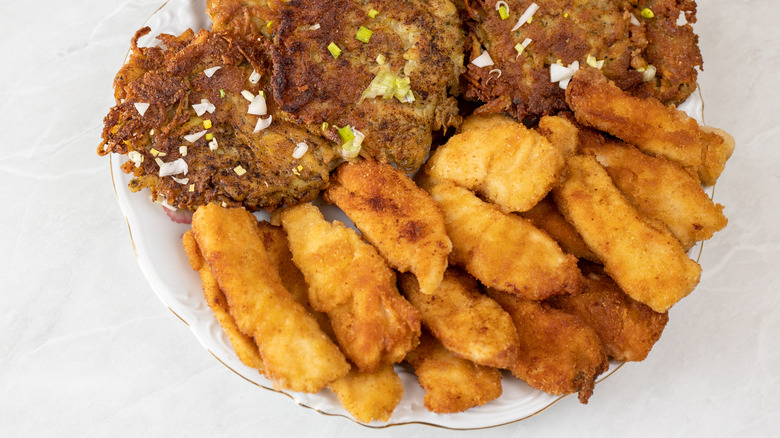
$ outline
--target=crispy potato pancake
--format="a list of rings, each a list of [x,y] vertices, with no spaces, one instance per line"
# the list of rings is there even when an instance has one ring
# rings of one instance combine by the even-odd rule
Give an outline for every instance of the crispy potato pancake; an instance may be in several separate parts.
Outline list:
[[[615,186],[607,173],[592,156],[575,156],[568,159],[568,173],[560,184],[553,191],[555,201],[563,215],[577,230],[588,246],[604,264],[606,272],[614,279],[629,296],[649,306],[657,312],[666,312],[671,306],[690,293],[699,282],[701,267],[687,256],[681,245],[661,223],[650,219],[637,212]]]
[[[516,361],[510,369],[513,375],[535,388],[556,395],[578,392],[580,403],[586,403],[593,392],[596,378],[608,368],[607,356],[596,332],[576,317],[555,309],[537,301],[527,300],[489,288],[488,295],[499,303],[512,317],[517,329],[520,345]]]
[[[254,216],[243,208],[229,209],[210,204],[198,209],[193,216],[192,231],[205,261],[213,272],[220,290],[225,294],[230,313],[241,332],[254,338],[263,359],[265,374],[273,383],[276,388],[305,392],[315,392],[348,373],[350,366],[339,349],[319,327],[316,321],[285,289],[277,272],[272,265],[257,232],[257,222]]]
[[[154,199],[164,201],[177,208],[195,209],[210,202],[224,202],[229,206],[243,206],[252,211],[264,208],[271,210],[285,203],[295,203],[314,199],[327,184],[330,171],[340,159],[333,150],[334,144],[285,119],[270,96],[270,62],[267,45],[247,35],[188,31],[179,36],[159,35],[164,47],[137,48],[137,39],[149,31],[146,27],[136,34],[129,59],[114,79],[116,103],[104,120],[103,140],[98,149],[100,156],[113,152],[135,158],[121,166],[124,172],[134,174],[129,186],[133,192],[149,187]],[[241,93],[245,91],[255,95],[265,92],[267,112],[273,118],[270,127],[254,133],[259,116],[248,114],[249,102]],[[308,145],[308,151],[299,159],[293,158],[293,152],[301,141]],[[204,103],[204,99],[214,107],[199,113],[195,106]],[[256,84],[249,80],[254,70],[262,76]],[[188,137],[200,133],[198,138]]]
[[[401,272],[412,272],[417,278],[424,293],[432,293],[438,286],[447,267],[447,259],[452,247],[445,228],[443,215],[436,203],[427,192],[419,187],[404,173],[386,164],[367,160],[362,160],[354,164],[346,163],[340,166],[332,178],[330,187],[323,194],[326,201],[335,204],[346,213],[360,231],[363,238],[374,246],[391,267]]]
[[[552,198],[548,196],[538,203],[530,210],[521,214],[522,217],[528,220],[535,226],[544,231],[554,239],[566,253],[571,254],[580,259],[587,259],[595,262],[599,262],[598,256],[593,253],[576,230],[563,216],[559,211]]]
[[[645,154],[629,144],[606,138],[595,130],[582,133],[581,153],[594,156],[605,169],[615,184],[637,210],[644,215],[657,219],[665,224],[686,250],[690,249],[696,242],[709,239],[716,232],[724,228],[729,221],[723,214],[723,206],[714,203],[701,186],[699,180],[675,163],[660,157],[653,157]]]
[[[338,222],[331,223],[325,220],[317,208],[310,204],[301,204],[281,211],[279,215],[282,225],[287,233],[294,262],[303,273],[309,286],[309,301],[314,308],[328,315],[340,346],[347,356],[362,372],[375,372],[381,365],[400,362],[409,350],[416,346],[420,331],[420,313],[406,301],[396,289],[396,276],[374,248],[361,240],[355,231]]]
[[[502,213],[498,207],[483,202],[467,189],[456,186],[450,182],[444,182],[431,187],[430,192],[443,211],[448,234],[453,244],[453,250],[450,255],[450,263],[462,267],[485,285],[530,299],[543,299],[553,295],[579,293],[584,285],[584,280],[576,265],[576,258],[565,254],[553,239],[526,220],[516,215]]]
[[[206,302],[213,312],[217,320],[227,335],[228,339],[241,362],[252,368],[256,368],[262,375],[264,370],[263,361],[257,346],[253,339],[240,331],[229,311],[227,300],[218,285],[215,277],[209,266],[204,259],[190,229],[182,236],[184,248],[191,266],[200,276]]]
[[[527,211],[548,193],[560,176],[565,163],[565,158],[561,150],[551,144],[545,137],[515,121],[500,123],[490,119],[485,128],[479,128],[475,122],[465,131],[450,138],[446,144],[437,148],[425,165],[425,172],[436,180],[447,179],[476,192],[507,211]]]
[[[392,364],[384,364],[376,371],[369,373],[354,369],[346,376],[332,383],[329,387],[337,396],[343,407],[359,421],[366,423],[373,421],[388,421],[396,407],[403,397],[404,391],[403,383],[395,371]]]
[[[369,3],[357,0],[310,1],[306,0],[269,1],[209,0],[207,9],[215,22],[216,29],[240,31],[255,27],[254,35],[262,33],[272,38],[273,74],[273,92],[282,109],[299,123],[320,126],[324,121],[331,125],[325,132],[333,141],[342,142],[335,127],[351,126],[366,135],[359,155],[394,164],[410,172],[420,167],[430,150],[433,131],[459,125],[457,102],[454,98],[458,93],[459,77],[463,69],[463,48],[465,40],[457,8],[450,0],[409,0],[401,6],[394,0],[373,0]],[[363,93],[380,73],[390,73],[403,82],[408,78],[414,101],[410,102],[397,98],[366,97]],[[361,25],[370,32],[365,42],[355,38]],[[372,18],[368,14],[371,8],[380,12]]]
[[[481,365],[506,368],[514,361],[518,346],[517,332],[510,316],[494,301],[480,292],[478,282],[470,276],[455,268],[449,268],[445,274],[440,286],[431,294],[422,293],[418,283],[413,276],[407,274],[400,277],[399,283],[404,294],[411,303],[420,311],[423,324],[449,351],[460,357]]]
[[[649,307],[629,297],[606,275],[593,266],[585,276],[589,287],[584,293],[576,296],[553,297],[545,302],[557,309],[576,316],[595,331],[602,342],[608,356],[618,361],[641,361],[645,359],[653,346],[659,339],[668,321],[668,314],[655,312]]]
[[[713,185],[725,167],[725,163],[734,150],[734,139],[724,131],[708,127],[700,127],[695,120],[684,113],[653,98],[638,98],[625,93],[613,83],[609,82],[599,70],[587,67],[577,72],[566,90],[566,97],[579,123],[604,131],[638,147],[642,151],[651,155],[664,157],[694,171],[704,185]]]
[[[454,355],[447,350],[434,338],[427,333],[423,333],[419,346],[407,355],[406,360],[413,368],[419,383],[425,391],[423,403],[429,411],[437,413],[453,413],[462,412],[470,408],[482,405],[499,397],[502,393],[501,380],[501,373],[498,369],[479,365]]]

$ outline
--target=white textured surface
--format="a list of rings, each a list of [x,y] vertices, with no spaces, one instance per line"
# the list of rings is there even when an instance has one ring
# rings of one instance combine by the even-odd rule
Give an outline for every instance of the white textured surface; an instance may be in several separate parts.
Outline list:
[[[117,205],[105,160],[95,154],[104,115],[112,103],[111,81],[126,52],[131,34],[162,4],[160,0],[90,1],[63,4],[53,1],[0,3],[0,16],[7,17],[0,38],[6,68],[0,70],[0,118],[4,140],[0,144],[0,255],[2,304],[0,308],[0,436],[216,436],[317,435],[321,436],[406,435],[442,436],[446,432],[422,426],[402,426],[373,432],[341,418],[330,418],[300,407],[285,397],[262,390],[233,374],[203,349],[184,324],[161,305],[137,265],[125,223]],[[645,362],[627,365],[597,387],[589,406],[580,406],[572,396],[529,420],[472,435],[550,436],[619,434],[633,436],[774,436],[780,428],[780,303],[776,289],[780,284],[780,196],[780,127],[780,87],[776,85],[780,63],[780,35],[772,0],[700,1],[698,31],[706,65],[701,84],[706,93],[705,122],[733,133],[738,147],[716,189],[716,200],[724,205],[731,225],[704,246],[702,282],[696,291],[673,309],[663,337]]]

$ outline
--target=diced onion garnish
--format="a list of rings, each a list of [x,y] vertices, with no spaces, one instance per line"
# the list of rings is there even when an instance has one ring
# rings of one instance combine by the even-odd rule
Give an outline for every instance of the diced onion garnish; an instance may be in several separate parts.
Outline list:
[[[472,61],[470,62],[480,68],[494,65],[494,63],[492,59],[487,51],[484,51],[483,53]]]
[[[184,139],[191,143],[195,142],[205,135],[207,132],[206,130],[202,130],[202,131],[184,136]]]
[[[253,84],[257,84],[260,80],[261,79],[261,75],[255,70],[253,70],[249,77],[249,82]]]
[[[134,103],[134,106],[138,113],[142,116],[143,116],[150,106],[150,104],[149,103],[145,103],[137,102],[139,103]]]
[[[209,68],[205,70],[204,69],[204,73],[207,77],[211,78],[217,70],[221,69],[223,67],[217,66]]]
[[[368,14],[369,17],[371,18],[375,18],[378,14],[379,12],[377,10],[371,9]]]
[[[259,94],[254,97],[252,101],[249,105],[247,112],[248,114],[261,116],[267,114],[267,107],[265,97],[261,94]]]
[[[342,149],[341,153],[344,158],[354,158],[358,156],[361,149],[362,143],[365,137],[365,135],[359,131],[350,127],[351,126],[347,126],[341,129],[349,128],[349,131],[352,136],[353,137],[341,145],[341,149]]]
[[[179,147],[179,152],[181,156],[186,156],[188,152],[188,147],[183,145]]]
[[[586,59],[586,63],[591,67],[599,69],[603,68],[604,60],[598,60],[592,55],[588,55]]]
[[[386,58],[385,57],[383,54],[378,54],[376,60],[379,65],[384,65],[385,63]]]
[[[521,43],[519,43],[514,47],[518,53],[518,54],[516,58],[519,57],[533,40],[530,38],[525,38],[525,40]]]
[[[195,184],[190,184],[189,188],[189,192],[194,192],[195,190]]]
[[[136,167],[140,166],[143,162],[144,160],[144,156],[142,155],[137,151],[131,151],[127,153],[129,160],[133,162],[136,166]]]
[[[167,200],[164,198],[160,197],[157,202],[163,206],[165,208],[172,211],[176,211],[179,210],[175,207],[169,204]]]
[[[555,64],[550,65],[550,79],[552,83],[558,82],[561,89],[566,89],[570,80],[573,76],[579,69],[579,61],[575,61],[569,65],[565,67],[563,65]]]
[[[631,14],[630,19],[630,23],[633,25],[638,26],[641,24],[634,14]]]
[[[510,13],[510,10],[508,5],[505,1],[501,0],[503,1],[498,1],[495,6],[495,8],[498,12],[501,19],[504,20],[508,18]]]
[[[216,151],[219,147],[218,143],[216,138],[212,138],[208,145],[210,150],[212,151]]]
[[[656,67],[652,65],[648,65],[648,67],[642,72],[643,74],[643,80],[644,82],[648,82],[652,81],[655,77],[657,72],[657,68]]]
[[[321,27],[319,23],[315,23],[314,25],[311,25],[309,29],[312,30],[317,30]]]
[[[650,19],[655,17],[654,12],[649,8],[644,8],[640,13],[641,16],[647,19]]]
[[[181,174],[186,175],[188,171],[188,167],[187,162],[180,158],[172,162],[160,164],[159,177],[162,177]]]
[[[271,125],[272,120],[272,116],[267,117],[266,119],[260,118],[259,117],[253,132],[256,133],[261,131],[267,128]]]
[[[532,3],[525,11],[520,17],[516,24],[510,31],[515,31],[518,29],[530,19],[531,19],[536,12],[540,8],[536,3]]]
[[[254,99],[254,94],[247,90],[242,90],[241,94],[244,98],[250,102]]]
[[[199,104],[193,104],[192,107],[198,116],[201,116],[207,112],[212,113],[217,109],[208,99],[203,98]]]
[[[327,47],[327,48],[331,54],[334,58],[334,59],[338,58],[341,53],[342,53],[340,48],[333,42],[331,42]]]
[[[163,162],[161,158],[155,158],[155,161],[159,168],[165,164],[165,162]]]
[[[189,183],[189,178],[181,178],[173,177],[174,176],[170,177],[176,182],[180,184],[185,185]]]
[[[307,152],[309,147],[307,143],[303,142],[298,142],[292,154],[293,159],[299,159],[304,156],[306,152]]]
[[[233,169],[235,173],[239,176],[241,176],[247,173],[247,172],[240,164]]]

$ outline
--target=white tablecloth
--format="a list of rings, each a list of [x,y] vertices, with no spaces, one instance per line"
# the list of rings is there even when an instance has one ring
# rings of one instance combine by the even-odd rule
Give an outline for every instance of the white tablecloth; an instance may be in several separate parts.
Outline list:
[[[331,418],[300,407],[285,397],[254,387],[224,367],[199,345],[186,326],[158,301],[137,265],[126,224],[115,199],[106,158],[95,155],[105,113],[112,104],[111,82],[127,51],[131,35],[161,4],[162,0],[60,2],[0,2],[0,60],[0,257],[0,436],[364,436],[442,436],[451,432],[423,426],[404,426],[372,431],[342,418]],[[702,281],[696,291],[674,307],[662,338],[645,362],[627,365],[599,385],[586,407],[570,396],[531,419],[490,430],[471,432],[475,436],[777,436],[780,426],[780,117],[780,13],[774,0],[700,0],[697,29],[705,62],[700,82],[705,94],[705,122],[731,132],[738,146],[717,186],[715,199],[724,205],[730,226],[704,245]]]

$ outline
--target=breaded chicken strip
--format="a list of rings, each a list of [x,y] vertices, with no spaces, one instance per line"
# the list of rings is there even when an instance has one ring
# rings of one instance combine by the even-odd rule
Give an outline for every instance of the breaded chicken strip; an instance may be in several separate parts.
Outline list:
[[[317,392],[328,384],[347,374],[350,367],[340,350],[319,327],[314,318],[299,304],[294,300],[283,286],[279,275],[272,265],[257,233],[256,218],[244,209],[226,209],[213,204],[199,207],[192,220],[194,237],[221,290],[226,296],[230,312],[241,332],[254,338],[262,357],[266,375],[273,383],[276,388],[305,392]]]
[[[599,258],[590,249],[576,230],[563,216],[559,211],[551,196],[547,196],[537,204],[530,210],[521,214],[522,217],[530,221],[533,225],[549,234],[560,246],[566,253],[571,254],[580,259],[585,259],[598,262]]]
[[[624,92],[613,83],[609,82],[598,69],[586,68],[577,72],[566,90],[566,98],[579,123],[596,128],[637,146],[640,150],[651,155],[665,157],[696,173],[703,184],[712,186],[719,177],[734,149],[734,139],[728,133],[711,127],[701,126],[692,118],[670,106],[665,106],[656,99],[634,97]]]
[[[337,396],[342,406],[359,421],[366,423],[373,421],[388,421],[396,407],[403,397],[404,391],[403,383],[395,371],[392,364],[384,364],[376,371],[369,373],[354,369],[346,376],[332,383],[329,387]]]
[[[453,244],[453,250],[450,256],[450,263],[462,267],[484,284],[529,299],[543,299],[553,295],[579,293],[584,283],[583,278],[577,267],[575,257],[564,253],[551,237],[517,215],[502,213],[498,207],[483,202],[468,190],[446,181],[431,187],[430,192],[444,213],[447,232]]]
[[[618,361],[641,361],[645,359],[655,343],[660,337],[668,320],[668,314],[655,312],[647,306],[629,297],[609,277],[592,267],[586,277],[588,285],[587,291],[577,296],[553,297],[545,302],[553,307],[575,316],[594,329],[602,342],[608,356]]]
[[[657,312],[664,312],[694,289],[700,279],[701,267],[688,257],[680,244],[663,225],[642,215],[634,209],[613,183],[608,174],[592,156],[575,156],[568,160],[568,173],[553,192],[555,201],[563,215],[577,230],[589,247],[603,262],[607,273],[614,279],[629,296],[648,305]]]
[[[501,380],[501,373],[498,369],[479,365],[454,355],[444,348],[437,340],[427,333],[423,333],[418,347],[407,355],[406,361],[413,367],[419,383],[425,391],[424,404],[429,411],[437,413],[453,413],[462,412],[470,408],[482,405],[499,397],[502,393]]]
[[[288,237],[293,260],[303,273],[309,286],[309,300],[314,309],[328,314],[339,344],[347,356],[362,372],[375,372],[381,365],[400,362],[409,350],[416,346],[420,330],[420,314],[397,292],[395,275],[374,248],[361,240],[357,233],[338,222],[331,223],[325,220],[319,210],[311,204],[301,204],[282,211],[279,217]]]
[[[593,392],[596,378],[608,368],[608,361],[603,347],[595,331],[576,317],[550,307],[537,301],[527,300],[489,288],[488,295],[495,300],[512,316],[518,332],[520,347],[516,361],[510,369],[513,375],[535,388],[548,393],[558,395],[579,392],[580,403],[586,403]]]
[[[423,324],[449,351],[456,355],[481,365],[506,368],[513,362],[518,348],[517,332],[510,316],[494,301],[479,291],[478,281],[456,268],[449,268],[445,274],[440,286],[431,294],[421,293],[418,283],[412,275],[402,275],[399,283],[405,296],[420,311]]]
[[[452,248],[451,242],[447,235],[442,214],[436,203],[427,192],[419,187],[405,174],[389,165],[367,160],[362,160],[354,164],[346,163],[340,166],[333,177],[331,185],[324,194],[325,200],[336,205],[347,214],[361,232],[363,238],[375,247],[391,267],[401,272],[412,272],[417,278],[424,294],[432,293],[438,286],[447,267],[447,258]]]
[[[209,266],[205,261],[191,230],[188,230],[183,236],[183,245],[191,267],[199,273],[206,301],[213,312],[218,322],[225,332],[236,354],[243,364],[256,369],[262,374],[264,370],[263,361],[255,341],[250,337],[241,332],[229,311],[227,300],[218,285],[215,277]]]
[[[583,154],[593,155],[606,170],[614,183],[640,213],[659,220],[665,224],[686,250],[690,248],[698,241],[707,240],[716,232],[724,228],[729,221],[723,214],[723,206],[714,203],[701,186],[698,179],[687,172],[675,163],[660,157],[652,157],[625,143],[604,138],[599,132],[583,132],[581,150]]]
[[[473,122],[468,130],[450,138],[446,144],[439,147],[429,159],[425,166],[425,172],[434,179],[448,179],[463,187],[474,191],[500,206],[506,211],[527,211],[546,195],[559,178],[565,163],[565,155],[542,135],[514,121],[499,123],[490,119],[484,128],[475,127]]]

